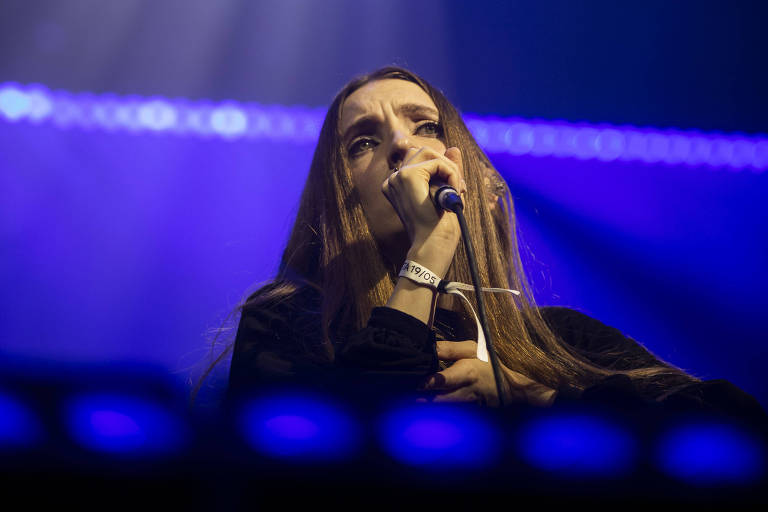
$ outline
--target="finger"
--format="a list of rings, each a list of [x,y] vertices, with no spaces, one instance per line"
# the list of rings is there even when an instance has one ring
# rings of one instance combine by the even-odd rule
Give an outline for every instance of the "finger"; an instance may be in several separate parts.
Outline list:
[[[436,403],[440,402],[445,403],[479,403],[483,402],[482,397],[479,395],[472,389],[468,387],[463,387],[458,389],[444,393],[440,393],[435,395],[431,398],[431,402]]]
[[[400,169],[409,168],[413,169],[416,168],[428,172],[430,180],[436,178],[446,183],[458,191],[462,191],[467,187],[462,183],[463,177],[460,166],[461,162],[460,151],[456,148],[448,148],[454,150],[449,153],[453,158],[458,160],[458,163],[450,158],[429,147],[423,147],[412,153],[413,148],[407,153],[403,164]]]
[[[419,155],[423,155],[426,148],[424,147],[419,148],[415,147],[410,147],[406,152],[401,163],[400,167],[402,167],[418,161]]]
[[[462,157],[461,152],[458,147],[449,147],[446,151],[444,156],[455,164],[457,168],[459,175],[459,187],[454,187],[460,194],[466,191],[466,183],[464,179],[463,165],[463,161]]]
[[[476,358],[477,352],[477,342],[469,340],[467,341],[437,341],[436,346],[438,358],[444,360],[450,360],[469,359]]]
[[[434,390],[451,390],[474,384],[477,381],[479,374],[478,370],[472,362],[474,361],[467,359],[462,359],[448,368],[432,375],[428,378],[423,389]],[[481,363],[477,359],[474,362]]]

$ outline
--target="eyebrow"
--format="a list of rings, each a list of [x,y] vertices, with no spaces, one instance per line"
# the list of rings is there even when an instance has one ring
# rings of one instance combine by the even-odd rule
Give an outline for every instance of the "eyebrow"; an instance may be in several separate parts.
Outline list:
[[[342,137],[342,141],[345,142],[359,131],[371,128],[379,122],[379,116],[372,114],[368,114],[357,119],[347,128]],[[430,115],[439,118],[439,112],[434,108],[424,105],[413,103],[406,103],[395,106],[395,112],[399,114],[405,114],[410,116],[425,115]]]

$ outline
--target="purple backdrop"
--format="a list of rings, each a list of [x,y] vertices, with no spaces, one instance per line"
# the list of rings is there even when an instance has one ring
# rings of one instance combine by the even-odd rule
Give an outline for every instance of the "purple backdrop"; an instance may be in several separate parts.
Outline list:
[[[51,365],[72,362],[107,364],[130,361],[154,365],[184,381],[206,353],[208,329],[218,328],[249,287],[273,275],[292,220],[313,149],[312,144],[160,134],[131,134],[79,129],[62,130],[48,125],[0,123],[0,232],[2,236],[2,350],[6,361],[30,360]],[[762,367],[768,361],[761,326],[768,246],[764,231],[767,219],[762,201],[768,186],[768,173],[665,165],[493,154],[494,161],[508,179],[516,199],[530,273],[540,303],[571,305],[625,331],[665,358],[705,378],[728,378],[765,401]]]

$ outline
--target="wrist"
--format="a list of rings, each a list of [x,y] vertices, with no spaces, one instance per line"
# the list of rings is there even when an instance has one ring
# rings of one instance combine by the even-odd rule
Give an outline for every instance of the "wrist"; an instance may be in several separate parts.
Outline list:
[[[453,256],[453,251],[448,251],[442,250],[428,246],[414,244],[406,255],[406,259],[424,266],[433,271],[440,279],[444,279],[452,262]]]

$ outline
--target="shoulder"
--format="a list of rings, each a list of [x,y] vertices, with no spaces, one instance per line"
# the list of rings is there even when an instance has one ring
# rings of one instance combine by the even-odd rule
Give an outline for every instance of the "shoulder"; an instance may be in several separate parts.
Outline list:
[[[241,320],[250,318],[263,319],[279,319],[284,317],[289,318],[320,312],[320,292],[308,286],[297,285],[290,283],[273,282],[264,286],[250,295],[241,306]]]
[[[262,310],[279,309],[291,310],[294,309],[317,309],[321,296],[320,291],[310,286],[288,282],[274,281],[263,286],[249,295],[242,305],[242,310],[246,312]]]
[[[643,366],[653,366],[663,364],[641,344],[615,327],[606,324],[597,319],[575,309],[557,306],[539,308],[542,317],[555,335],[565,344],[575,349],[592,362],[607,368],[617,370],[626,370]]]
[[[566,343],[576,348],[592,351],[599,351],[611,347],[618,341],[623,341],[628,338],[618,329],[608,325],[578,310],[560,306],[550,306],[539,308],[541,315],[552,331]]]
[[[237,340],[241,346],[252,340],[282,340],[299,336],[303,333],[320,333],[320,293],[307,286],[299,286],[282,283],[270,283],[250,295],[240,308],[241,312],[237,335]]]

